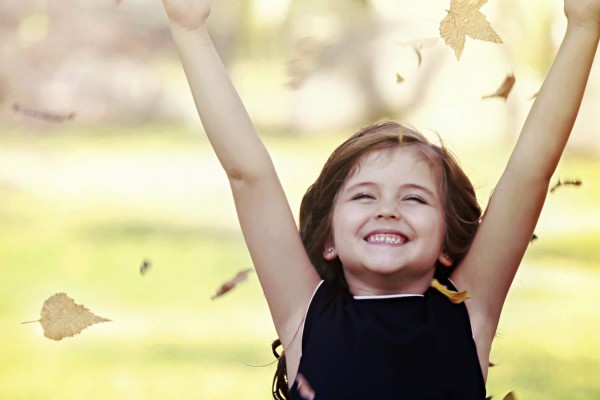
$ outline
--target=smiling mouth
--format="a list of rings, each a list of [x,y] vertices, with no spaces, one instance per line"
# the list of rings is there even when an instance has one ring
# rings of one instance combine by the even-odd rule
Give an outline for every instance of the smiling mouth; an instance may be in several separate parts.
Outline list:
[[[402,244],[408,240],[405,236],[397,234],[372,234],[365,238],[368,243],[383,244]]]

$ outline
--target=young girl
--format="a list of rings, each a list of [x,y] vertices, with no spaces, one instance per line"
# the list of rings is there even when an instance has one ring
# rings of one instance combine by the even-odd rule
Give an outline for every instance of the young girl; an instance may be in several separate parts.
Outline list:
[[[173,34],[204,129],[229,179],[244,237],[261,283],[284,353],[272,394],[277,398],[358,399],[484,399],[490,350],[505,297],[533,233],[552,176],[575,121],[600,36],[600,0],[563,0],[569,25],[556,59],[533,105],[517,143],[482,218],[471,183],[445,149],[427,142],[420,134],[392,122],[366,127],[336,149],[302,201],[299,232],[271,161],[221,63],[206,28],[211,0],[163,0]],[[470,298],[462,302],[465,290]]]

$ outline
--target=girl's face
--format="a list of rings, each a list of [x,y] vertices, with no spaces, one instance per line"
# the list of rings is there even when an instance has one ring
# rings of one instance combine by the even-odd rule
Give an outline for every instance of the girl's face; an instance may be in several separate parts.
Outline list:
[[[324,258],[331,259],[338,255],[343,266],[345,278],[353,295],[364,295],[406,293],[423,293],[430,285],[437,260],[448,266],[451,262],[442,256],[445,225],[443,201],[440,191],[439,172],[415,149],[409,146],[398,146],[391,149],[376,151],[367,155],[359,161],[357,170],[350,175],[340,189],[335,200],[332,221],[332,239],[325,245]]]

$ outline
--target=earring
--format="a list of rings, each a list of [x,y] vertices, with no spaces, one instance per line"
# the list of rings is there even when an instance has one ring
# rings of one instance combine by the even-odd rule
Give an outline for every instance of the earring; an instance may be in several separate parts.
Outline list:
[[[329,249],[328,247],[328,253],[332,253],[334,249],[332,248],[334,247],[330,247]]]

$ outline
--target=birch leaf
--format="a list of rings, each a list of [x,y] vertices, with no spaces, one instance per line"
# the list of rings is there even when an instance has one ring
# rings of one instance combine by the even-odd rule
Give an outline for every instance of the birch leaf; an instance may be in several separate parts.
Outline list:
[[[223,295],[231,290],[239,284],[247,279],[248,273],[252,272],[252,269],[246,269],[239,272],[231,279],[222,284],[220,288],[217,291],[211,298],[213,300]]]
[[[76,304],[73,300],[64,293],[56,293],[47,299],[44,303],[41,312],[41,316],[40,320],[28,322],[40,322],[46,337],[53,340],[60,340],[66,337],[71,337],[78,334],[87,327],[97,323],[111,321],[108,319],[97,316],[90,311],[85,306]]]
[[[498,89],[493,93],[489,95],[483,96],[482,95],[482,99],[484,99],[496,97],[500,97],[506,100],[512,89],[514,85],[516,80],[513,74],[509,74],[505,79]]]
[[[439,28],[440,34],[448,46],[453,48],[457,58],[459,60],[465,46],[466,35],[474,39],[496,43],[502,43],[501,39],[491,26],[483,14],[478,10],[489,0],[451,0],[450,10],[446,10],[448,14],[441,20]]]

